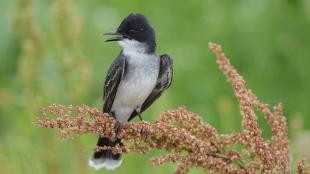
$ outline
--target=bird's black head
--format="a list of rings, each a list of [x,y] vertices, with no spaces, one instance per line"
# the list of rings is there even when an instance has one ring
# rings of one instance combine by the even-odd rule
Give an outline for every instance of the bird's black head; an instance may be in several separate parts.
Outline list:
[[[147,52],[154,52],[156,47],[155,34],[154,30],[150,25],[148,21],[144,15],[139,13],[134,13],[136,14],[131,14],[123,20],[117,30],[112,32],[104,33],[107,35],[116,35],[116,37],[106,40],[107,42],[110,41],[119,41],[120,45],[124,47],[127,45],[131,46],[135,44],[144,44],[147,48]]]

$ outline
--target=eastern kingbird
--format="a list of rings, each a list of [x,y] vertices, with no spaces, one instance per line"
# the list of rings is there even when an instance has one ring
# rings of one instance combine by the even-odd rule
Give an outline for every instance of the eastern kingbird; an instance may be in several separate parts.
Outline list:
[[[148,108],[171,84],[173,72],[172,65],[172,60],[169,55],[166,54],[158,56],[155,51],[156,46],[155,33],[153,29],[144,15],[138,13],[134,14],[131,14],[123,20],[117,30],[110,32],[104,34],[116,36],[105,41],[107,42],[116,41],[124,48],[122,50],[110,66],[105,78],[103,94],[104,105],[103,106],[103,112],[108,113],[116,119],[121,125],[129,121],[138,115],[141,118],[140,114]],[[115,154],[110,150],[95,151],[88,164],[96,169],[104,168],[112,170],[120,166],[122,162],[121,154]],[[103,137],[99,137],[97,144],[97,146],[108,146],[112,147],[118,144],[122,146],[121,140],[117,138],[111,139]]]

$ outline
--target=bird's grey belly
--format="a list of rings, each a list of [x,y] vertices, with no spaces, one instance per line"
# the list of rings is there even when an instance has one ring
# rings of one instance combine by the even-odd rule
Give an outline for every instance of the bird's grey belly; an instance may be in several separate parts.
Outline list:
[[[143,66],[145,67],[133,67],[128,70],[125,75],[124,79],[120,82],[114,101],[112,106],[112,110],[115,114],[118,121],[123,122],[127,122],[127,121],[134,110],[139,111],[141,106],[146,99],[153,90],[157,80],[158,74],[158,68]]]

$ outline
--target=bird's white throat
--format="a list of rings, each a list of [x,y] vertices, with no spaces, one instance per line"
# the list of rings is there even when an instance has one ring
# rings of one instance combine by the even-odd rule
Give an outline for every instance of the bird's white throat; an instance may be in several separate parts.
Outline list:
[[[123,54],[128,56],[141,57],[139,56],[143,55],[147,54],[147,46],[146,44],[135,40],[124,39],[120,41],[118,41],[119,45],[123,47]]]

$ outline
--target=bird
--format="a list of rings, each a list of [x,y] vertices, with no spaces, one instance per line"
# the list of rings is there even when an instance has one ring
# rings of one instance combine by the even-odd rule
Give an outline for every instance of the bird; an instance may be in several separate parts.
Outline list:
[[[125,17],[117,29],[103,34],[107,35],[111,35],[115,36],[104,41],[109,42],[116,42],[123,48],[115,59],[114,59],[107,72],[104,83],[103,96],[103,100],[104,102],[102,110],[104,112],[115,118],[120,125],[123,125],[137,116],[142,120],[141,113],[151,106],[162,94],[167,89],[170,87],[172,81],[173,73],[172,59],[167,53],[159,56],[156,53],[156,44],[155,31],[145,16],[140,13],[132,13]],[[89,161],[89,165],[97,170],[105,167],[107,170],[113,170],[120,166],[122,162],[121,154],[114,153],[110,150],[98,150],[100,151],[95,151]],[[98,147],[106,146],[111,147],[118,145],[123,147],[123,144],[119,138],[108,138],[99,136],[97,143]]]

